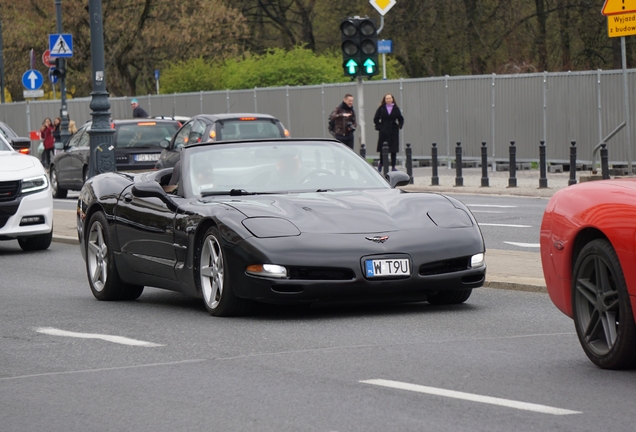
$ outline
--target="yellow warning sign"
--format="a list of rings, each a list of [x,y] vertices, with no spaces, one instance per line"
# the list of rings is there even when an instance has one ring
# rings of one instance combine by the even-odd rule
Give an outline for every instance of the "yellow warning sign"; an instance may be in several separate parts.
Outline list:
[[[380,14],[384,16],[396,3],[396,0],[370,0],[369,2]]]
[[[613,15],[607,17],[608,21],[608,33],[609,37],[621,37],[625,36],[636,35],[636,13],[628,13],[630,14]]]
[[[611,15],[631,13],[636,13],[636,0],[605,0],[605,3],[602,9],[602,14],[607,16]]]

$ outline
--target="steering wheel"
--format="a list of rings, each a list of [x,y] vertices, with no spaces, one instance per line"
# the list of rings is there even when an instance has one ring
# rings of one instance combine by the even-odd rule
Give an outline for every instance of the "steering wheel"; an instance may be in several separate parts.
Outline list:
[[[303,184],[309,181],[311,178],[316,177],[322,175],[333,175],[333,172],[330,171],[325,169],[315,169],[303,175],[299,180],[299,184]]]

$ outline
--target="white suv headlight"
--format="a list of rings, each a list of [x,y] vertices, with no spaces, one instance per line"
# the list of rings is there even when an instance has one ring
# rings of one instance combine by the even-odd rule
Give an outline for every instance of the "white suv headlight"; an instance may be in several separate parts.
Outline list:
[[[24,179],[22,181],[21,189],[20,193],[25,194],[32,193],[47,189],[49,184],[48,178],[45,174],[40,176]]]

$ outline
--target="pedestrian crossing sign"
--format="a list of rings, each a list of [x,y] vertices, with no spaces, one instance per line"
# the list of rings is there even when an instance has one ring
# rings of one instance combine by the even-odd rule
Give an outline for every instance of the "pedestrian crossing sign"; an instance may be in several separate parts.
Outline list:
[[[51,58],[67,58],[73,56],[73,51],[72,34],[49,34],[49,49]]]

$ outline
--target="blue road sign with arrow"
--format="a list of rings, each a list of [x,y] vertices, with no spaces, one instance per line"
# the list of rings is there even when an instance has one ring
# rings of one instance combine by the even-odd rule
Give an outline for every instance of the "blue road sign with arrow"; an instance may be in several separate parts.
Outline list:
[[[32,69],[25,72],[22,77],[22,83],[24,87],[28,90],[36,90],[41,88],[44,80],[42,74],[36,70]]]

